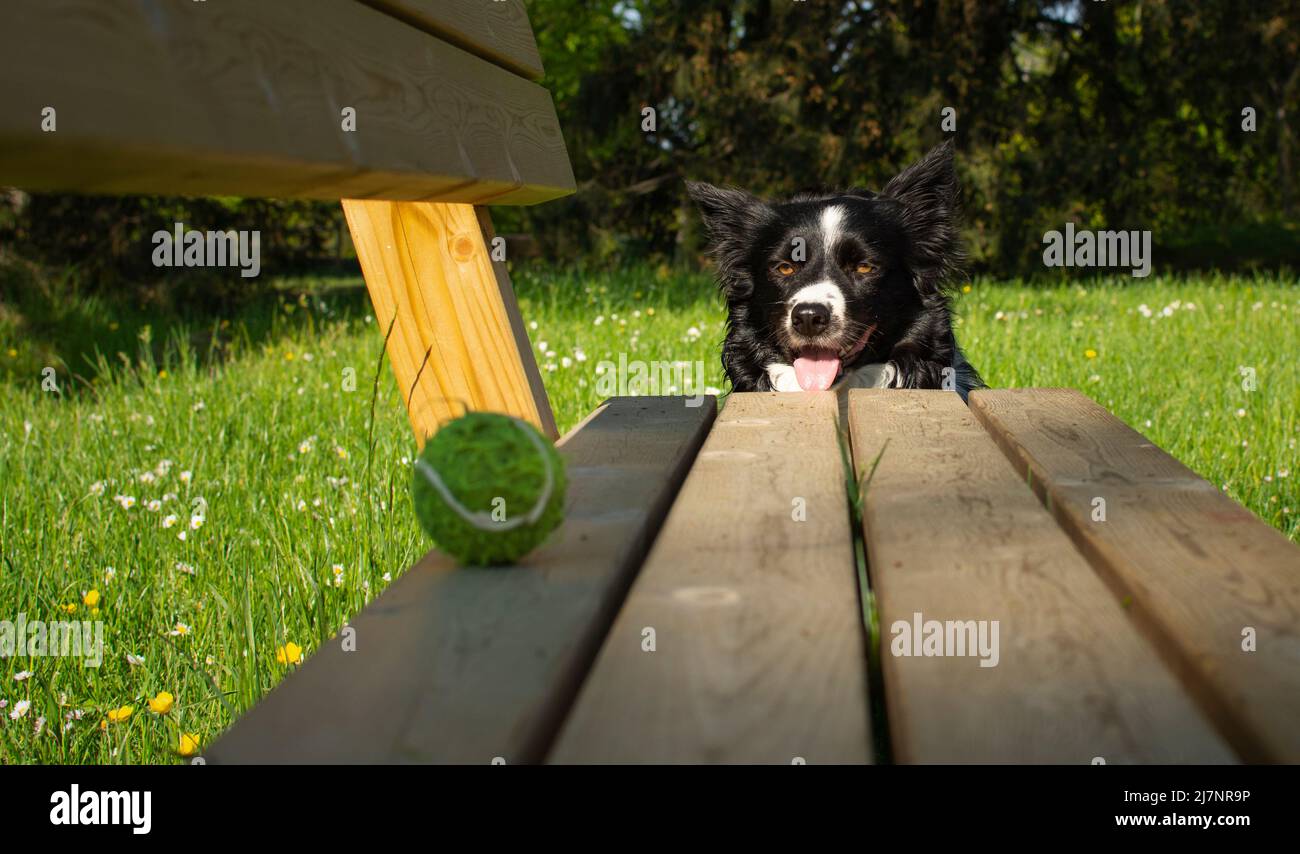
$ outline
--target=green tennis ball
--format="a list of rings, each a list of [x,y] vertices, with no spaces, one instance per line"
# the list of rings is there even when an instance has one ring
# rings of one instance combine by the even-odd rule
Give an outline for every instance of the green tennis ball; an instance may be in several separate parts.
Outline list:
[[[471,412],[444,425],[424,447],[414,468],[412,494],[418,521],[437,547],[463,564],[482,565],[513,564],[541,543],[562,522],[567,481],[563,458],[545,436],[529,423],[503,414]]]

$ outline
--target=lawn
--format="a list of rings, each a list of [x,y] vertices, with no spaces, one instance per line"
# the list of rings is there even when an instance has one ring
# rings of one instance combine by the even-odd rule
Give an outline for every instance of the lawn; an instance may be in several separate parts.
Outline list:
[[[103,620],[105,656],[97,669],[71,657],[0,658],[0,762],[169,762],[207,743],[428,549],[412,515],[407,489],[414,442],[388,365],[377,372],[382,338],[358,282],[284,281],[281,296],[226,318],[165,318],[68,293],[68,281],[36,280],[0,302],[0,620]],[[1300,289],[1276,278],[1150,278],[1027,287],[1017,282],[974,281],[959,297],[959,339],[991,386],[1077,386],[1290,537],[1300,541],[1300,501],[1294,472],[1300,435]],[[601,361],[703,362],[705,386],[723,387],[716,349],[722,333],[722,308],[707,275],[643,269],[623,274],[515,274],[516,287],[561,430],[573,426],[602,399]],[[42,370],[53,366],[57,390],[42,390]],[[1254,390],[1244,389],[1241,368],[1254,368]]]

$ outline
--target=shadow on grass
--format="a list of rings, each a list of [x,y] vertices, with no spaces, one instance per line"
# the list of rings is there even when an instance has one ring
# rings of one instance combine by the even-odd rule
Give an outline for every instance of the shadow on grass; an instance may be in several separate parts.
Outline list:
[[[360,273],[354,266],[275,277],[247,287],[246,294],[232,294],[229,281],[215,282],[211,271],[187,271],[158,283],[144,283],[127,292],[122,289],[99,289],[75,268],[50,269],[10,256],[0,256],[0,378],[12,382],[26,378],[39,379],[44,368],[51,366],[74,381],[62,384],[66,390],[87,388],[92,378],[103,371],[101,365],[161,365],[184,350],[201,365],[222,362],[238,352],[261,348],[290,333],[313,330],[317,325],[360,318],[372,310]]]

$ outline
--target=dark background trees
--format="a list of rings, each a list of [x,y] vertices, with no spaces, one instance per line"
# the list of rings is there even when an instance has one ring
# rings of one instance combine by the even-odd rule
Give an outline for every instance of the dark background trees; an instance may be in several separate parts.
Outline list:
[[[808,0],[533,0],[530,10],[581,190],[571,199],[531,210],[503,212],[512,228],[532,234],[549,255],[612,261],[642,253],[693,256],[697,245],[680,178],[737,184],[764,194],[817,185],[876,187],[943,136],[942,109],[952,106],[966,195],[968,235],[977,269],[1020,273],[1038,266],[1042,233],[1069,220],[1094,226],[1152,229],[1169,263],[1229,267],[1296,262],[1294,114],[1300,94],[1300,3],[1295,0],[1131,0],[1048,2],[1041,0]],[[657,131],[641,132],[641,109],[656,109]],[[1255,108],[1257,131],[1241,129],[1245,107]]]
[[[943,108],[952,107],[965,194],[967,234],[975,269],[1000,275],[1040,270],[1041,234],[1071,220],[1082,226],[1152,229],[1161,266],[1241,268],[1300,264],[1295,138],[1300,104],[1300,0],[655,0],[529,0],[528,5],[579,185],[576,196],[529,209],[495,208],[498,230],[522,235],[542,257],[563,264],[618,265],[645,259],[698,263],[700,236],[681,181],[688,178],[740,185],[758,193],[780,193],[817,185],[875,187],[947,134],[941,127]],[[151,231],[180,217],[197,228],[225,228],[234,210],[263,230],[264,269],[272,272],[349,254],[337,206],[231,200],[109,199],[45,196],[0,214],[0,238],[44,259],[87,264],[106,280],[150,274],[140,263]],[[1257,131],[1241,129],[1246,107],[1254,108]],[[655,130],[643,130],[643,108],[654,109]]]

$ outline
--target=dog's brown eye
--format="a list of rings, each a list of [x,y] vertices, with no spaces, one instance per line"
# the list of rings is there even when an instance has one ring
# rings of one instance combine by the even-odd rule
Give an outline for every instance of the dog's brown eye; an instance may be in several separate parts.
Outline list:
[[[865,275],[873,272],[874,268],[865,262],[859,262],[856,266],[855,273],[859,275]]]
[[[797,271],[793,264],[787,261],[784,261],[777,265],[776,270],[780,276],[787,277],[792,275]]]

